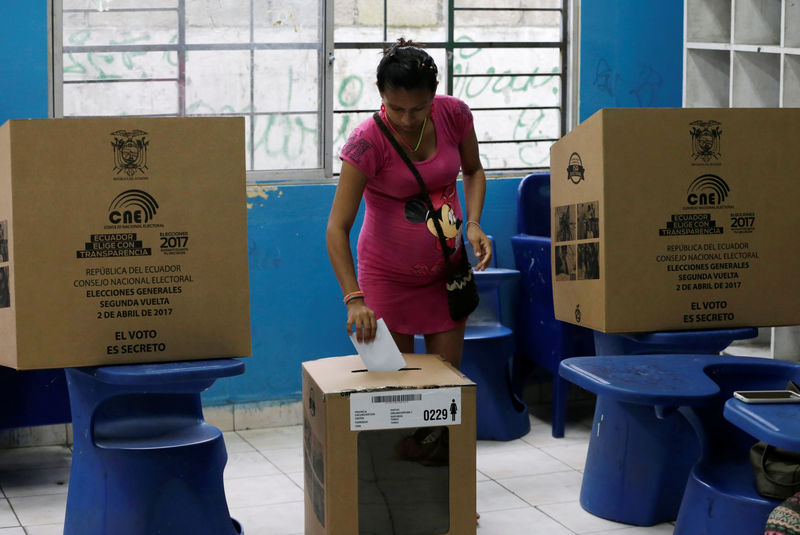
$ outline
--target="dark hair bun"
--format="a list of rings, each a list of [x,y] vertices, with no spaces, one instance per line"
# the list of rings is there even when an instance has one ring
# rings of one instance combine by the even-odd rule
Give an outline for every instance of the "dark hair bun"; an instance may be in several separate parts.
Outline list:
[[[402,38],[384,50],[384,54],[377,68],[377,83],[379,91],[383,92],[386,87],[393,88],[400,88],[408,90],[421,89],[426,89],[432,92],[436,92],[438,70],[432,57],[419,45],[410,40]]]

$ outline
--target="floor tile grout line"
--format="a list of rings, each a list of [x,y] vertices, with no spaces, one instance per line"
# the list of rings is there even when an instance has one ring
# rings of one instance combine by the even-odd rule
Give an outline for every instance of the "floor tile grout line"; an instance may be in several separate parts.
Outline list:
[[[262,457],[272,466],[282,474],[286,475],[286,473],[271,460],[267,457],[265,453],[257,447],[245,437],[240,434],[236,432],[237,436],[249,445]]]
[[[531,508],[536,510],[552,520],[573,535],[581,535],[574,531],[551,515],[539,508],[539,505],[554,505],[552,504],[542,504],[536,505],[532,504],[506,487],[499,481],[496,478],[489,476],[490,480],[520,499]],[[547,472],[540,474],[536,474],[517,477],[532,477],[556,473],[565,473],[569,471],[583,473],[568,465],[559,459],[557,459],[550,455],[546,452],[542,451],[540,447],[527,443],[532,447],[538,450],[542,453],[554,459],[568,468],[568,470],[551,472]],[[565,503],[569,503],[574,500],[562,502],[554,502],[554,504]]]
[[[525,498],[506,486],[498,480],[491,480],[502,488],[527,504],[531,507],[535,508],[541,505],[554,505],[574,502],[576,500],[573,499],[536,504],[532,503],[525,499]],[[513,478],[504,478],[503,481],[507,480],[520,479],[524,477],[536,477],[542,475],[548,475],[556,473],[567,473],[565,472],[556,472],[541,474],[537,474],[530,476],[520,476]]]
[[[278,506],[285,506],[291,504],[302,504],[305,502],[302,500],[293,500],[295,501],[290,501],[274,503],[266,504],[257,504],[237,506],[231,507],[231,509],[240,510],[261,509],[265,507]]]
[[[540,448],[536,448],[544,454],[554,459],[563,464],[572,470],[581,471],[583,470],[570,465],[564,461],[545,451]]]
[[[510,480],[526,478],[542,476],[546,475],[559,474],[570,472],[576,472],[582,475],[584,471],[576,469],[565,464],[568,468],[567,470],[549,471],[540,473],[532,474],[526,474],[508,477],[501,478],[503,481]],[[491,478],[496,481],[500,484],[498,479]]]
[[[228,504],[229,509],[235,509],[233,510],[252,508],[261,508],[271,506],[276,506],[292,504],[296,504],[303,503],[304,500],[289,500],[285,501],[282,501],[266,503],[261,503],[243,506],[232,506]]]
[[[63,496],[68,494],[67,490],[63,492],[50,492],[34,494],[25,494],[6,497],[5,499],[9,501],[14,500],[36,498]]]
[[[286,472],[271,460],[265,453],[246,438],[237,432],[236,431],[237,436],[238,436],[249,445],[257,452],[268,462],[281,474],[288,478],[302,493],[304,490],[289,474],[297,472]],[[277,450],[292,450],[295,448],[274,448]],[[296,427],[294,426],[283,426],[286,427]]]
[[[522,511],[532,509],[536,509],[536,507],[531,505],[526,502],[526,506],[520,506],[502,507],[494,509],[482,509],[477,512],[481,513],[493,513],[513,511]]]
[[[543,510],[538,506],[533,507],[542,514],[549,518],[568,531],[574,535],[583,535],[578,532],[573,530],[560,521],[552,515]],[[564,503],[569,503],[568,501]]]
[[[21,520],[10,499],[6,498],[3,499],[7,502],[10,509],[14,517],[17,521],[19,527],[24,527]],[[11,527],[18,527],[16,526],[8,526]]]

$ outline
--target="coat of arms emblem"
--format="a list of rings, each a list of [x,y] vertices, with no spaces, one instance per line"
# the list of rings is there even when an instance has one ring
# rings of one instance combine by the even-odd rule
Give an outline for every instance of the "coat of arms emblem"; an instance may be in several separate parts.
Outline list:
[[[145,137],[148,133],[140,130],[127,131],[125,130],[119,130],[110,134],[115,137],[111,144],[114,150],[114,170],[116,174],[126,173],[128,177],[132,177],[138,172],[144,173],[147,168],[147,149],[149,142]]]
[[[721,123],[713,120],[709,121],[698,121],[690,123],[691,128],[690,131],[692,138],[692,157],[696,160],[701,160],[706,163],[712,160],[718,160],[721,156],[720,140],[722,132],[720,127]]]

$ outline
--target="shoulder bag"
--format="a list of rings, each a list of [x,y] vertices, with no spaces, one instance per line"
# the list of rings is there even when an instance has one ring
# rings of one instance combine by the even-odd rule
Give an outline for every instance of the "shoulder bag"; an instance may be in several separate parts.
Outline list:
[[[781,500],[785,499],[800,491],[800,453],[782,449],[767,444],[760,440],[750,449],[750,461],[755,473],[756,486],[758,493],[765,497]]]

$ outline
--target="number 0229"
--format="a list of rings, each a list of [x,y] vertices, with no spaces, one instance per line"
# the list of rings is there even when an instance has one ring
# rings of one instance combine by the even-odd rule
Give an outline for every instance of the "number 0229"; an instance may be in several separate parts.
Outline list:
[[[428,421],[448,420],[448,408],[440,408],[438,409],[425,409],[423,412],[423,420]]]

